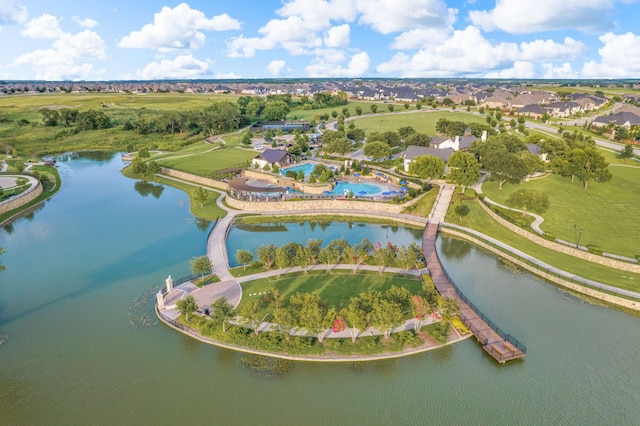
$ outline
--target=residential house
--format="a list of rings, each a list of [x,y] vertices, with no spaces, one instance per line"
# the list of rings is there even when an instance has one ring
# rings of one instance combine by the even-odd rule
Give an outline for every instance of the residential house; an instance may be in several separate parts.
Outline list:
[[[640,116],[637,115],[631,112],[622,111],[615,114],[610,115],[606,116],[599,116],[595,118],[591,124],[595,128],[604,127],[612,123],[625,128],[628,130],[633,126],[637,126],[640,125]]]
[[[280,168],[295,163],[295,157],[291,154],[284,150],[274,149],[268,148],[264,152],[253,159],[252,162],[254,168],[264,169],[267,164],[272,170],[274,165],[276,165]]]
[[[454,150],[450,148],[439,149],[435,148],[411,145],[406,148],[403,158],[404,170],[408,172],[409,170],[409,165],[414,161],[416,157],[427,155],[431,155],[440,158],[447,163],[450,157],[454,152]]]
[[[516,114],[520,116],[527,117],[535,119],[539,119],[546,113],[548,113],[546,109],[542,106],[538,104],[529,104],[517,110]]]
[[[436,137],[432,138],[431,143],[431,147],[437,149],[451,149],[454,151],[463,150],[467,150],[476,139],[477,141],[477,137],[472,135],[465,135],[463,136],[456,136],[451,138],[445,137]]]

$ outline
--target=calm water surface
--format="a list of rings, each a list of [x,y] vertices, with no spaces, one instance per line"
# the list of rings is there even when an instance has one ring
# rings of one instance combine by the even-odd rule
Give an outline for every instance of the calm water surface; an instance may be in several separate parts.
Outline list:
[[[0,347],[0,424],[191,424],[474,424],[637,424],[640,414],[640,319],[606,308],[587,304],[539,280],[504,267],[497,259],[463,242],[441,238],[438,245],[446,267],[462,290],[497,323],[528,346],[527,360],[501,366],[492,361],[471,338],[455,346],[403,359],[359,365],[348,364],[328,365],[293,363],[289,372],[277,377],[265,377],[241,366],[242,355],[201,344],[153,322],[151,292],[169,273],[176,277],[189,274],[189,259],[204,254],[207,226],[190,216],[187,198],[178,190],[141,185],[120,175],[120,157],[95,154],[60,164],[64,188],[40,210],[0,231],[0,244],[6,251],[1,260],[8,270],[0,274],[0,334],[6,343]],[[253,233],[246,246],[275,242],[273,232]],[[325,229],[328,241],[345,232],[334,223]],[[386,230],[373,228],[371,234],[386,236]],[[388,229],[393,236],[404,231]],[[234,244],[248,237],[234,237]]]

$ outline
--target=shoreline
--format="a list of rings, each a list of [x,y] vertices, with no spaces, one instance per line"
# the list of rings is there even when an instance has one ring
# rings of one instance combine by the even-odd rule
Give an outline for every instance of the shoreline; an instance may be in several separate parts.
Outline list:
[[[307,356],[268,352],[255,349],[231,345],[216,340],[202,335],[195,330],[182,324],[178,327],[160,313],[156,303],[154,310],[159,320],[165,325],[182,334],[190,337],[207,344],[226,349],[244,353],[294,361],[319,362],[363,362],[401,358],[411,355],[428,352],[437,349],[455,344],[465,340],[473,336],[473,332],[463,336],[456,332],[460,337],[445,343],[429,346],[425,343],[420,347],[393,353],[384,353],[366,356],[333,356],[335,357],[311,355]]]

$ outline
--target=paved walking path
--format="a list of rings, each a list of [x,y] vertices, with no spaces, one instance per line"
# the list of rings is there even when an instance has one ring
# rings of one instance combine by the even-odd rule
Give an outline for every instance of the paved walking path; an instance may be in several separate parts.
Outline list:
[[[447,212],[452,198],[455,187],[453,185],[449,185],[445,184],[441,188],[434,204],[429,222],[430,223],[439,223],[444,221]]]

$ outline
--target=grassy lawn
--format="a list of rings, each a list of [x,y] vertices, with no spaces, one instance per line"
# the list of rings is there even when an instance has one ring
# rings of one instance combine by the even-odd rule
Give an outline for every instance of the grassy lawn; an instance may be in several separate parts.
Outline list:
[[[232,148],[223,148],[204,153],[197,155],[181,157],[177,157],[181,153],[176,153],[170,158],[157,160],[160,165],[195,174],[202,176],[210,176],[218,170],[234,167],[244,167],[253,158],[258,154],[255,151]]]
[[[350,302],[350,297],[354,297],[363,292],[373,290],[384,292],[392,286],[405,287],[413,294],[417,294],[421,290],[422,283],[419,279],[409,278],[393,275],[379,275],[375,272],[361,271],[356,275],[349,271],[333,271],[330,275],[323,271],[314,271],[307,274],[295,274],[283,275],[280,279],[274,278],[261,279],[242,284],[243,296],[239,309],[248,300],[253,300],[261,296],[248,296],[251,294],[268,292],[275,287],[287,298],[297,292],[318,294],[328,307],[338,310],[347,306]]]
[[[310,120],[315,119],[318,123],[320,115],[329,114],[329,121],[336,120],[331,115],[332,111],[336,111],[338,114],[342,114],[342,108],[348,108],[351,117],[355,117],[356,113],[355,109],[359,106],[362,110],[363,114],[367,114],[371,112],[370,108],[374,103],[377,107],[379,112],[383,111],[388,111],[386,105],[377,102],[359,101],[354,101],[347,104],[335,107],[324,108],[320,109],[306,110],[300,108],[292,110],[287,116],[287,119]],[[399,110],[405,110],[401,103],[394,106],[397,112]]]
[[[402,213],[409,214],[422,217],[428,217],[433,207],[436,198],[438,193],[438,186],[433,186],[430,191],[421,196],[421,197],[415,204],[408,206],[404,209],[403,209]]]
[[[581,245],[594,244],[609,252],[632,257],[640,253],[640,246],[637,238],[632,235],[640,235],[640,223],[637,218],[637,214],[640,210],[640,164],[634,161],[617,159],[613,153],[602,151],[611,164],[609,168],[613,175],[613,179],[606,183],[590,182],[587,191],[583,189],[582,183],[578,181],[572,183],[569,178],[552,175],[546,178],[523,183],[519,185],[505,185],[501,192],[496,182],[484,182],[483,191],[490,199],[503,204],[510,194],[520,188],[532,189],[546,193],[550,200],[550,206],[543,216],[545,220],[541,227],[545,231],[555,233],[557,237],[573,243],[578,238],[574,229],[583,230],[580,240]]]
[[[543,247],[511,231],[494,221],[481,207],[476,200],[463,201],[470,207],[470,213],[461,219],[452,213],[455,207],[460,202],[455,196],[445,221],[477,230],[541,260],[546,263],[571,273],[603,283],[634,291],[640,291],[640,275],[618,270],[593,263]]]
[[[436,123],[441,118],[469,123],[475,123],[486,124],[485,117],[464,112],[440,111],[432,111],[427,108],[423,108],[424,113],[400,114],[378,114],[374,116],[359,118],[354,121],[358,128],[363,128],[366,132],[379,131],[397,131],[399,127],[412,126],[416,131],[430,135],[436,135]]]
[[[227,212],[224,210],[218,207],[216,201],[219,196],[219,193],[211,191],[209,200],[207,200],[201,208],[199,202],[194,200],[194,196],[195,186],[170,179],[156,176],[153,179],[147,175],[144,180],[165,184],[182,190],[189,196],[190,204],[190,210],[193,215],[206,220],[212,221],[226,216]],[[142,179],[131,172],[131,167],[128,167],[123,170],[123,174],[127,177],[133,179]]]

